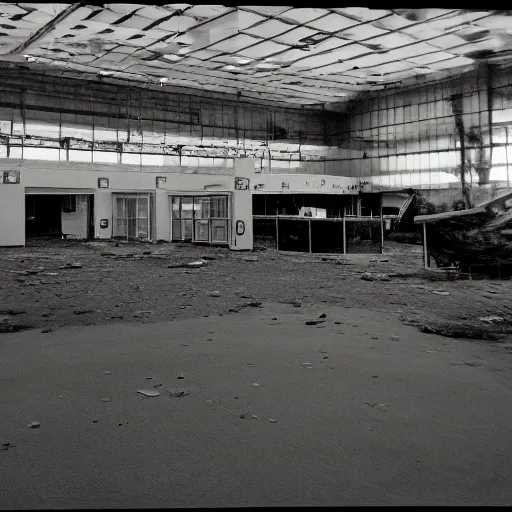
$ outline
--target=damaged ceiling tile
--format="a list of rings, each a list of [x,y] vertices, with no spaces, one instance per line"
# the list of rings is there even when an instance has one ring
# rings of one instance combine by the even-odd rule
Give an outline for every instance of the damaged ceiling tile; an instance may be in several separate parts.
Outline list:
[[[371,9],[363,7],[349,7],[347,8],[335,8],[334,10],[338,12],[343,15],[346,15],[361,22],[372,21],[389,15],[393,12],[389,10],[379,10]]]
[[[241,56],[253,58],[265,58],[270,56],[276,53],[285,51],[290,47],[269,40],[262,42],[251,47],[242,49],[238,52]]]
[[[307,23],[308,26],[327,32],[334,33],[344,29],[357,26],[357,21],[347,18],[341,15],[334,13],[332,13],[327,16]]]
[[[245,33],[262,37],[268,38],[272,38],[276,36],[292,29],[296,26],[276,19],[272,19],[264,22],[256,26],[249,28],[244,29]]]
[[[314,20],[322,16],[328,15],[330,12],[324,9],[314,8],[294,8],[287,11],[280,15],[279,17],[284,20],[288,20],[300,24],[309,24]]]

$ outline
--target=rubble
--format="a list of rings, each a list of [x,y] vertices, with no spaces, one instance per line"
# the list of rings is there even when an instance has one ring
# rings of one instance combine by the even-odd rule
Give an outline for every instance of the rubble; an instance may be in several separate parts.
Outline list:
[[[136,392],[144,396],[149,397],[155,397],[160,395],[160,392],[153,389],[140,389]]]

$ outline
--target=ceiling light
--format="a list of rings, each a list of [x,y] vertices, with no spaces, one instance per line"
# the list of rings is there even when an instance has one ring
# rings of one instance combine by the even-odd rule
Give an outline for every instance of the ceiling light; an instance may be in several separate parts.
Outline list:
[[[163,77],[159,79],[160,83],[163,83],[168,81],[170,79],[166,77]]]
[[[176,62],[181,60],[184,58],[177,55],[171,54],[164,54],[166,55],[162,55],[162,58],[169,61]]]
[[[102,70],[98,72],[100,73],[98,74],[106,76],[108,75],[112,75],[115,73],[112,71]]]
[[[246,65],[251,63],[252,61],[253,63],[253,59],[245,58],[235,58],[237,64],[240,65]]]
[[[24,58],[29,62],[35,62],[36,60],[36,58],[30,55],[23,55]]]
[[[278,69],[282,66],[280,64],[268,63],[263,62],[256,65],[257,68],[262,69]]]

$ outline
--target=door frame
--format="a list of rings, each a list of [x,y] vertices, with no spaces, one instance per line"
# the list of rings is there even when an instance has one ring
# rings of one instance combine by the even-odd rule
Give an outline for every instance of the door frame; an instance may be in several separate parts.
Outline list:
[[[209,224],[208,233],[209,241],[195,241],[195,217],[192,218],[192,239],[190,243],[201,245],[230,245],[231,235],[232,213],[232,203],[233,193],[230,191],[188,191],[184,192],[180,191],[168,191],[169,225],[169,238],[170,242],[183,243],[183,240],[177,241],[173,240],[172,225],[173,220],[172,215],[172,197],[216,197],[220,196],[227,197],[228,212],[227,221],[227,233],[225,242],[211,242],[211,219],[209,219]]]

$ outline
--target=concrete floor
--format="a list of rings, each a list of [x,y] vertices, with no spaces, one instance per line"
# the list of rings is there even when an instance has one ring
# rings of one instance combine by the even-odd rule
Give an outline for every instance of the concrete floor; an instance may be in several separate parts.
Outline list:
[[[295,308],[289,305],[265,303],[263,308],[248,308],[237,314],[150,324],[126,324],[66,327],[45,335],[36,330],[0,335],[0,442],[16,445],[0,453],[0,508],[16,509],[36,508],[281,506],[286,505],[511,505],[512,499],[511,447],[512,401],[511,355],[482,344],[425,334],[400,323],[396,314],[323,305]],[[149,399],[137,393],[137,389],[162,384],[160,396]],[[165,391],[166,387],[188,387],[190,395],[172,399]],[[307,327],[304,321],[316,318],[326,312],[325,324]],[[40,421],[40,429],[27,428],[31,421]]]

